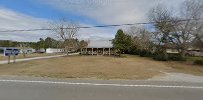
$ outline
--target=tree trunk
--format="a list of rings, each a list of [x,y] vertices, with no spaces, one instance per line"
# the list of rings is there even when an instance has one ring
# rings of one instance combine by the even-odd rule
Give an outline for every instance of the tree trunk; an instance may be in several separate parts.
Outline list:
[[[66,55],[68,56],[69,53],[67,52],[69,51],[68,48],[65,48]]]
[[[186,50],[185,49],[181,49],[180,54],[181,57],[184,58],[186,53]]]

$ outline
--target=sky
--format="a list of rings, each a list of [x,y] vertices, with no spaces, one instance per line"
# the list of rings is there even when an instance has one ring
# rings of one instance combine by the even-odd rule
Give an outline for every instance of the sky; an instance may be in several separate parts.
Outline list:
[[[119,24],[127,24],[144,22],[148,22],[148,13],[151,8],[159,4],[163,4],[169,7],[173,8],[177,8],[180,3],[185,0],[125,0],[0,0],[0,31],[7,30],[35,29],[42,28],[47,28],[50,22],[57,21],[62,18],[65,18],[69,20],[72,20],[80,24],[80,26],[93,26],[98,25]],[[84,29],[80,29],[78,34],[78,38],[81,39],[93,41],[107,41],[113,39],[118,29],[124,27],[111,27],[107,28],[98,28]],[[55,38],[55,36],[52,32],[48,31],[36,31],[32,32],[0,32],[0,39],[2,40],[25,41],[29,41],[33,42],[37,41],[41,38],[51,37]]]

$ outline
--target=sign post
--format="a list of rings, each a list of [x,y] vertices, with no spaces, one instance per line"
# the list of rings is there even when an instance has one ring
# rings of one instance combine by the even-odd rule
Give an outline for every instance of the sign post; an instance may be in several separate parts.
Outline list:
[[[8,56],[8,64],[10,64],[10,56]]]
[[[13,59],[13,63],[17,62],[16,61],[16,56],[14,55]]]
[[[16,61],[16,57],[19,53],[19,50],[14,48],[5,48],[4,52],[4,56],[8,56],[8,64],[10,64],[10,56],[14,56],[13,59],[13,63],[17,62]]]

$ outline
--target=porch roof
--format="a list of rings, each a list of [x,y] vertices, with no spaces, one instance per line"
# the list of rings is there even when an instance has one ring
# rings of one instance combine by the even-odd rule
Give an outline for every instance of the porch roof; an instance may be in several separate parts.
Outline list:
[[[111,41],[105,41],[107,40],[103,41],[105,40],[101,41],[90,41],[90,43],[89,43],[87,48],[113,48],[113,43],[112,45]]]

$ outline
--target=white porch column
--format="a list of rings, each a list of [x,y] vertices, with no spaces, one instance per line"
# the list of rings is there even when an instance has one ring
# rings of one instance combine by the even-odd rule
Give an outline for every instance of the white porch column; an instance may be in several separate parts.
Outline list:
[[[104,51],[104,47],[103,50],[103,56],[105,54]]]
[[[97,57],[98,55],[98,47],[97,49]]]
[[[83,55],[83,48],[81,48],[80,53],[81,51],[81,55]]]
[[[92,50],[92,55],[94,55],[93,51],[93,47]]]
[[[109,57],[111,54],[111,49],[109,47]]]

